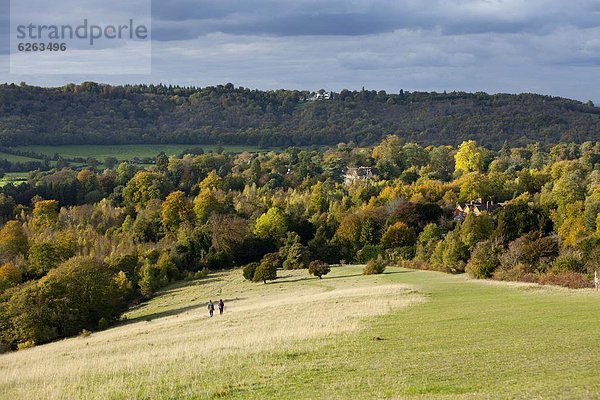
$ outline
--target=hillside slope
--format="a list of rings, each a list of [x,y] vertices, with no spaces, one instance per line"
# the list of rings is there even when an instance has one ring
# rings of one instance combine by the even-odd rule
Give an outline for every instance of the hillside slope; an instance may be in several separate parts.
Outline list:
[[[322,280],[306,276],[306,271],[282,272],[283,278],[267,285],[242,282],[240,270],[216,274],[202,281],[173,286],[147,304],[129,312],[127,324],[85,337],[75,338],[0,357],[0,398],[70,398],[93,399],[124,398],[158,399],[177,398],[281,399],[406,398],[593,398],[600,390],[596,374],[600,366],[600,319],[597,315],[600,299],[596,292],[548,288],[525,284],[488,283],[438,273],[391,268],[382,276],[362,276],[360,267],[340,267]],[[227,305],[225,315],[208,319],[204,302],[224,297]]]
[[[572,100],[532,94],[515,95],[475,93],[440,93],[404,92],[389,94],[383,91],[342,91],[329,100],[309,101],[311,93],[291,90],[265,91],[236,88],[231,85],[201,88],[187,88],[159,86],[112,86],[86,83],[56,88],[45,88],[0,84],[0,146],[31,145],[158,143],[203,144],[228,144],[276,146],[327,144],[353,141],[359,144],[371,144],[392,133],[423,144],[457,144],[467,139],[474,139],[487,146],[497,148],[506,141],[516,145],[539,141],[543,143],[576,142],[597,139],[600,129],[600,108]]]

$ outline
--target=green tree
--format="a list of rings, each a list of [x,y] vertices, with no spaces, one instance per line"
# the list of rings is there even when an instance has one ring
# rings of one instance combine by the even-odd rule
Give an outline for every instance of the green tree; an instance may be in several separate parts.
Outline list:
[[[166,172],[168,169],[169,163],[169,159],[167,155],[163,152],[160,152],[156,157],[155,161],[157,166],[158,170],[162,172]]]
[[[118,163],[118,162],[117,158],[110,156],[112,157],[106,157],[104,161],[104,166],[109,169],[113,169]]]
[[[29,251],[28,258],[29,272],[36,276],[43,276],[52,269],[56,268],[59,264],[67,260],[75,255],[76,249],[73,241],[65,240],[65,236],[59,236],[57,239],[33,244]]]
[[[5,305],[5,313],[9,327],[8,331],[2,331],[2,340],[13,344],[26,342],[43,343],[62,337],[74,335],[85,329],[90,330],[96,329],[101,321],[114,320],[126,306],[122,301],[123,297],[115,280],[115,275],[99,261],[87,257],[74,257],[51,271],[43,279],[20,286]]]
[[[287,220],[283,212],[278,207],[272,207],[265,213],[260,216],[256,221],[254,229],[254,233],[259,237],[264,239],[268,238],[281,239],[287,234]]]
[[[391,135],[386,138],[377,146],[372,150],[372,155],[376,162],[377,167],[386,179],[398,176],[404,168],[403,157],[403,150],[401,141],[399,137],[395,135]]]
[[[430,163],[428,164],[431,171],[430,176],[432,179],[436,179],[444,181],[450,180],[455,168],[455,160],[452,154],[452,148],[448,146],[440,146],[432,149],[429,154]]]
[[[431,259],[432,254],[438,242],[443,238],[441,229],[439,228],[437,224],[433,223],[426,225],[421,233],[418,237],[417,241],[416,252],[415,258],[420,261],[429,262]]]
[[[468,214],[460,228],[460,236],[462,241],[467,245],[469,249],[473,249],[478,242],[491,238],[495,229],[495,223],[493,218],[489,214],[485,212],[478,216],[473,213]]]
[[[15,200],[11,196],[7,196],[1,193],[0,194],[0,223],[4,221],[9,220],[13,215],[16,204]]]
[[[460,146],[455,156],[455,166],[456,170],[464,172],[480,172],[483,170],[484,162],[484,152],[478,147],[476,142],[472,140],[463,142]]]
[[[559,179],[555,181],[552,193],[554,199],[559,206],[573,203],[573,202],[585,200],[586,189],[585,184],[585,173],[579,169],[574,169],[562,173]]]
[[[499,254],[502,247],[499,244],[491,240],[486,240],[477,243],[465,268],[467,273],[472,277],[478,279],[483,279],[490,278],[495,270],[500,266]]]

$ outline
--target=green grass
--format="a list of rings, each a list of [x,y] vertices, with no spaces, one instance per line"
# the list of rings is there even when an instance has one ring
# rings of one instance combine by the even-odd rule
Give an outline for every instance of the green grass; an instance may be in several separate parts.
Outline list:
[[[600,295],[534,286],[517,287],[469,281],[463,276],[451,276],[433,272],[407,271],[406,273],[385,275],[385,280],[412,285],[430,298],[426,303],[373,320],[364,332],[329,339],[318,344],[308,343],[294,354],[283,351],[238,358],[235,362],[241,370],[252,369],[252,365],[263,362],[277,369],[277,374],[265,376],[258,373],[255,380],[228,390],[228,398],[441,398],[546,398],[579,399],[600,398],[600,381],[597,376],[600,366]],[[384,340],[373,341],[374,336]]]
[[[168,155],[178,155],[186,149],[194,147],[201,147],[206,151],[215,150],[219,146],[213,145],[76,145],[54,146],[33,146],[16,147],[16,149],[25,150],[47,155],[51,157],[57,153],[66,158],[84,157],[82,158],[93,157],[100,161],[108,157],[115,157],[120,160],[129,160],[135,157],[141,158],[154,157],[161,152],[165,152]],[[258,147],[246,146],[223,146],[226,152],[258,151]]]
[[[8,172],[1,178],[0,179],[0,187],[2,187],[9,183],[12,183],[16,185],[27,181],[28,176],[29,172]]]
[[[585,399],[600,398],[600,316],[600,294],[590,290],[577,291],[528,285],[481,282],[439,273],[390,268],[382,276],[362,276],[360,267],[339,267],[322,280],[307,277],[305,271],[282,274],[288,277],[267,285],[242,282],[240,271],[214,275],[203,281],[177,284],[146,304],[128,313],[129,323],[85,338],[76,338],[0,357],[0,371],[10,372],[15,378],[0,379],[0,397],[13,398],[40,395],[46,398],[124,398],[331,399],[411,398],[422,399],[493,399],[538,398]],[[232,311],[211,320],[205,317],[205,300],[225,297]],[[351,322],[353,313],[362,322],[355,326]],[[338,322],[329,328],[318,332],[333,319]],[[60,372],[72,362],[72,372]],[[301,335],[285,337],[287,330]],[[336,316],[350,309],[348,316]]]
[[[0,152],[0,159],[4,159],[8,161],[13,163],[20,162],[32,162],[30,161],[40,162],[41,160],[29,157],[22,156],[10,154],[8,153]]]

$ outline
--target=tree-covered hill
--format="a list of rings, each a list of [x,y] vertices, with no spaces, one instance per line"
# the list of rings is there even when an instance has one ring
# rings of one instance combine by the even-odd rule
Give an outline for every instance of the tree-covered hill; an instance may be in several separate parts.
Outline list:
[[[0,145],[56,144],[201,143],[246,144],[270,146],[329,144],[352,141],[358,144],[373,144],[391,132],[406,140],[427,144],[457,144],[469,138],[491,147],[500,147],[505,141],[519,145],[530,143],[582,142],[597,139],[600,132],[600,108],[574,100],[531,94],[519,95],[453,92],[449,93],[402,92],[394,94],[366,90],[334,92],[329,100],[307,101],[313,95],[306,91],[279,90],[275,91],[261,91],[228,85],[202,88],[188,88],[158,85],[112,86],[87,82],[80,85],[72,84],[57,88],[44,88],[10,84],[0,85]]]

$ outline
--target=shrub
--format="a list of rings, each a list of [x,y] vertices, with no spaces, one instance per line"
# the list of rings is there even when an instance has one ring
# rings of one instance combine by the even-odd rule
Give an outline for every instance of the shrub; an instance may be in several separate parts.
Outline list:
[[[366,275],[381,274],[384,272],[387,265],[387,262],[381,258],[379,258],[374,260],[370,260],[366,265],[363,270],[363,274]]]
[[[580,273],[586,272],[585,265],[581,259],[577,254],[570,253],[564,254],[557,257],[552,264],[551,271],[558,273],[570,271]]]
[[[567,270],[561,271],[555,271],[549,272],[541,276],[539,280],[540,284],[562,286],[573,289],[584,288],[588,288],[593,287],[593,283],[582,274],[573,271]]]
[[[243,267],[243,276],[245,280],[252,281],[254,278],[255,272],[257,268],[260,264],[255,262],[254,263],[250,263]]]
[[[262,263],[256,268],[253,280],[255,282],[263,282],[266,284],[268,280],[273,280],[277,278],[277,269],[271,264],[266,264]]]
[[[511,267],[502,266],[494,271],[493,275],[493,279],[505,281],[513,281],[534,282],[538,282],[538,275],[534,273],[529,265],[520,263],[518,263]]]
[[[254,282],[263,282],[266,284],[266,280],[273,280],[277,278],[277,270],[281,265],[281,261],[279,257],[278,253],[270,253],[265,255],[256,269],[253,279]]]
[[[503,268],[511,268],[518,264],[526,265],[531,272],[538,271],[544,272],[552,261],[558,254],[559,249],[557,236],[552,236],[540,237],[536,233],[517,238],[508,245],[508,249],[501,254],[500,259]]]
[[[322,276],[327,275],[330,271],[331,270],[330,265],[322,261],[316,260],[318,261],[312,261],[309,265],[308,271],[310,275],[317,276],[321,280]]]
[[[469,258],[469,250],[466,245],[462,242],[457,228],[455,230],[448,233],[444,239],[437,244],[431,258],[431,261],[435,269],[455,273],[464,272],[465,265]]]
[[[303,269],[307,267],[309,260],[309,256],[308,249],[300,243],[295,243],[290,245],[286,253],[286,257],[283,263],[283,268],[287,270],[299,269]]]
[[[19,350],[24,350],[30,348],[35,347],[35,342],[30,340],[24,342],[18,343],[17,348]]]

